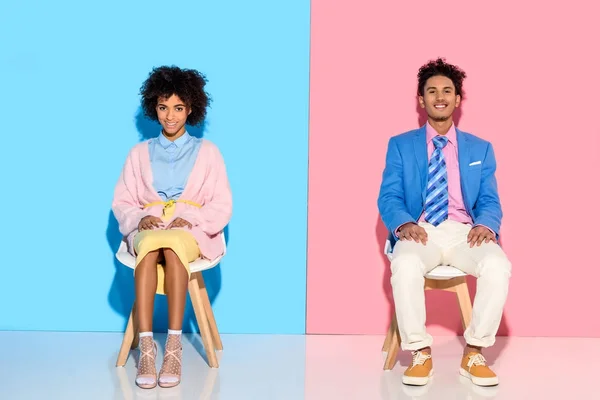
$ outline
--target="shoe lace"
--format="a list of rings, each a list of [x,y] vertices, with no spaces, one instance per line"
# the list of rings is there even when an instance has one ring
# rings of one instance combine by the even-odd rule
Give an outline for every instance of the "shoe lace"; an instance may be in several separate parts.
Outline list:
[[[467,367],[470,368],[473,366],[486,366],[486,361],[483,355],[478,353],[479,354],[471,355],[467,364]]]
[[[412,353],[413,356],[412,367],[419,365],[424,365],[425,362],[429,359],[431,359],[431,355],[429,354],[424,353],[420,351],[416,351]]]

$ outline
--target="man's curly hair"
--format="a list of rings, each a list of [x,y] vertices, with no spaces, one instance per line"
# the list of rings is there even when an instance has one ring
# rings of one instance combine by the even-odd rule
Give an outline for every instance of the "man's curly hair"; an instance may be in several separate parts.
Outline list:
[[[438,58],[435,60],[430,61],[421,67],[418,72],[418,94],[423,97],[424,93],[424,88],[428,79],[434,76],[444,76],[450,79],[455,86],[456,94],[462,97],[463,93],[462,88],[463,81],[466,77],[466,73],[458,67],[448,63],[442,58]]]
[[[146,116],[152,120],[158,120],[156,109],[159,98],[168,98],[172,95],[176,95],[184,102],[186,106],[192,110],[187,119],[186,123],[192,126],[198,125],[205,119],[207,108],[210,103],[210,97],[204,90],[207,80],[202,74],[195,70],[191,69],[181,69],[175,66],[161,66],[152,70],[148,78],[143,84],[140,91],[142,98],[142,107]]]

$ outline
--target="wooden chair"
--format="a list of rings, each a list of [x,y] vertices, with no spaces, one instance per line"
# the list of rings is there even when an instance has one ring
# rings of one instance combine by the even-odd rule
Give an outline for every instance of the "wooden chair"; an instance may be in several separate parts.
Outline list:
[[[470,324],[472,315],[472,306],[466,279],[467,274],[454,267],[444,265],[440,265],[428,273],[425,277],[425,281],[424,290],[430,290],[437,289],[456,293],[461,314],[462,323],[464,330]],[[383,346],[382,351],[387,353],[384,365],[384,370],[390,370],[394,367],[400,346],[400,336],[399,334],[396,314],[394,311]],[[392,256],[392,245],[390,239],[387,239],[384,252],[391,262]]]
[[[223,255],[212,261],[200,258],[190,264],[190,270],[191,274],[188,289],[204,347],[207,355],[208,363],[211,368],[218,368],[219,366],[216,351],[222,351],[223,347],[205,285],[202,272],[218,265],[225,253]],[[134,301],[116,364],[117,367],[125,366],[130,350],[138,346],[138,339],[139,330],[137,325],[136,310],[136,306]],[[127,245],[123,240],[117,252],[116,257],[123,265],[133,269],[135,265],[135,257],[127,251]],[[225,247],[225,238],[223,233],[220,234]]]

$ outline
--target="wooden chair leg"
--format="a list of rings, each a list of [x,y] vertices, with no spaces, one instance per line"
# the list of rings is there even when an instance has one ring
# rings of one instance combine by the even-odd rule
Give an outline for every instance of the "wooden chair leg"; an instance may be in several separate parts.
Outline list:
[[[138,347],[139,343],[139,322],[137,316],[137,311],[136,304],[135,300],[132,307],[132,311],[131,316],[134,329],[134,335],[133,340],[131,345],[131,349],[134,349]]]
[[[215,319],[213,311],[211,306],[210,301],[203,278],[202,273],[198,273],[197,278],[200,289],[200,292],[207,316],[211,333],[215,344],[215,349],[219,351],[223,351],[223,347],[222,343]]]
[[[460,310],[463,327],[465,329],[470,325],[472,317],[472,306],[469,291],[465,277],[463,277],[460,283],[455,286],[455,290]]]
[[[394,333],[394,325],[393,321],[395,320],[395,313],[394,313],[390,322],[386,336],[384,342],[382,349],[382,352],[387,352],[389,348],[392,337]]]
[[[189,284],[189,290],[190,296],[204,346],[208,360],[209,367],[218,368],[219,366],[212,334],[211,332],[207,314],[200,288],[200,283],[198,280],[198,276],[202,272],[197,272],[192,274]]]
[[[433,279],[425,278],[424,290],[429,290],[438,289],[438,281]]]
[[[400,346],[400,339],[397,322],[396,314],[394,313],[390,326],[390,330],[392,333],[388,346],[386,359],[384,363],[384,370],[392,370],[395,364],[398,353]]]
[[[116,366],[121,367],[125,365],[130,351],[133,347],[134,342],[138,341],[134,339],[137,335],[135,331],[136,320],[135,315],[135,302],[134,302],[129,318],[122,342],[117,361]]]

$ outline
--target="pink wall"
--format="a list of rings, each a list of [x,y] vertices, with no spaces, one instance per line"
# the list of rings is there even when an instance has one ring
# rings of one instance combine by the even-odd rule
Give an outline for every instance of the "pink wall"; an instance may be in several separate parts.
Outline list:
[[[513,264],[513,279],[500,334],[531,336],[600,336],[599,293],[600,270],[598,233],[600,216],[593,208],[600,200],[590,195],[597,193],[599,163],[600,47],[596,19],[600,12],[597,1],[532,2],[511,0],[495,2],[409,2],[393,0],[348,1],[312,0],[310,139],[307,333],[384,333],[390,313],[388,264],[381,254],[385,232],[379,220],[376,203],[388,137],[419,126],[416,104],[416,71],[429,59],[441,56],[467,70],[466,95],[459,127],[493,142],[497,155],[500,193],[505,215],[502,233],[504,247]],[[456,300],[448,293],[428,293],[428,321],[434,334],[460,333]]]

